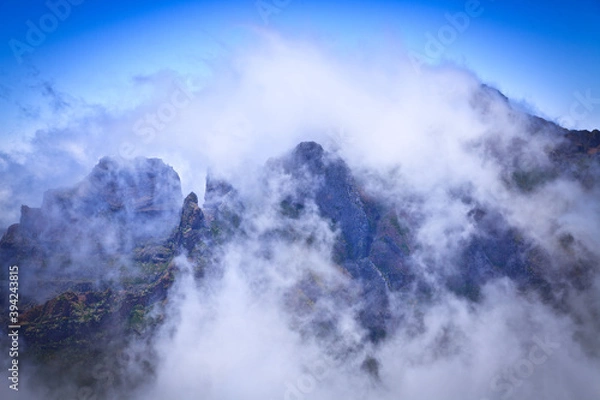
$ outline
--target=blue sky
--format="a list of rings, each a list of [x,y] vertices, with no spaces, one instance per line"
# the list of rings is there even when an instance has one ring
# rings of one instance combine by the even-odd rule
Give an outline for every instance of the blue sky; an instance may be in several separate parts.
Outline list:
[[[49,3],[64,4],[60,1],[31,1],[26,5],[16,0],[0,1],[2,20],[0,30],[0,115],[5,123],[3,136],[24,135],[30,118],[43,119],[42,115],[23,111],[36,108],[44,99],[38,82],[51,82],[55,90],[90,103],[116,104],[133,100],[121,96],[120,86],[135,77],[169,68],[183,74],[202,71],[204,62],[231,48],[252,43],[253,31],[265,29],[278,32],[287,37],[315,40],[341,52],[354,52],[379,46],[384,51],[404,53],[433,65],[451,63],[473,70],[482,81],[497,87],[516,102],[538,114],[571,127],[592,129],[600,126],[600,26],[600,3],[596,0],[527,2],[512,0],[482,0],[474,5],[464,1],[329,2],[306,0],[281,0],[221,2],[179,1],[132,1],[124,2],[74,1],[64,19],[52,19]],[[29,21],[37,27],[46,23],[45,37],[20,55],[15,43],[28,44]],[[464,13],[469,6],[478,11],[460,32],[451,28],[449,17]],[[432,37],[438,40],[447,35],[439,53],[426,53]]]

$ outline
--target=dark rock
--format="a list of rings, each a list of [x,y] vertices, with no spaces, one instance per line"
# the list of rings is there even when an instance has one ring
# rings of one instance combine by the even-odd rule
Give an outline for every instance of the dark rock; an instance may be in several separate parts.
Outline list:
[[[45,193],[41,209],[22,206],[20,223],[11,227],[0,241],[0,266],[4,275],[9,263],[18,265],[22,274],[21,296],[34,297],[39,300],[44,300],[53,295],[54,289],[64,291],[73,282],[85,283],[106,280],[121,275],[121,280],[126,279],[122,270],[124,264],[135,264],[131,257],[137,247],[166,240],[177,225],[181,204],[181,191],[179,178],[173,169],[157,159],[137,159],[130,162],[121,162],[108,158],[103,158],[83,181],[72,188],[51,190]],[[141,268],[127,267],[127,274],[131,277],[144,273]]]
[[[341,230],[341,238],[339,260],[358,260],[368,256],[373,234],[367,214],[356,184],[346,163],[342,160],[327,154],[319,144],[312,142],[305,142],[298,145],[287,159],[283,160],[284,171],[292,175],[299,184],[299,194],[294,207],[298,209],[308,196],[312,197],[319,208],[321,215],[329,220]]]
[[[185,198],[183,206],[180,224],[175,239],[177,244],[183,246],[189,254],[193,251],[194,247],[200,242],[203,231],[206,227],[206,221],[203,213],[198,204],[198,199],[196,194],[192,192]]]
[[[159,219],[172,220],[178,216],[182,197],[179,177],[175,171],[158,159],[146,159],[138,158],[128,163],[118,161],[105,157],[94,168],[89,176],[73,188],[52,190],[45,194],[40,212],[55,224],[79,222],[98,217],[110,219],[123,224],[130,223],[140,230],[143,223],[151,223]]]
[[[548,282],[542,277],[541,269],[550,264],[548,258],[543,251],[535,246],[516,229],[508,225],[502,216],[496,212],[486,211],[477,206],[468,213],[476,223],[476,233],[465,245],[454,263],[459,269],[458,274],[449,278],[448,285],[453,291],[470,299],[476,301],[480,299],[480,290],[483,285],[491,280],[502,277],[508,277],[522,287],[536,288],[543,291],[547,289]]]
[[[313,201],[317,206],[322,217],[331,222],[333,228],[340,230],[340,235],[334,247],[333,260],[345,269],[351,277],[358,281],[363,289],[362,304],[357,317],[369,333],[369,339],[375,343],[386,337],[389,310],[388,289],[397,290],[408,285],[414,279],[405,261],[408,255],[408,233],[402,230],[396,217],[392,217],[392,213],[364,194],[344,161],[328,153],[319,145],[313,142],[306,142],[298,145],[289,156],[280,161],[284,172],[291,175],[297,185],[296,195],[286,197],[282,202],[283,215],[293,218],[299,218],[306,202]],[[380,217],[383,212],[387,213],[385,218]]]
[[[206,182],[204,209],[207,219],[211,242],[222,243],[228,240],[234,235],[239,233],[243,218],[245,207],[242,200],[240,199],[238,191],[228,182],[224,180],[214,178],[209,175]]]
[[[248,238],[251,230],[242,196],[229,182],[208,176],[202,209],[194,192],[190,193],[182,203],[179,178],[173,169],[156,159],[137,159],[129,164],[103,157],[88,177],[73,188],[53,190],[45,194],[41,208],[22,207],[20,223],[11,226],[0,240],[0,262],[4,274],[8,265],[17,264],[22,272],[22,296],[36,299],[25,306],[22,321],[24,337],[31,354],[60,368],[84,362],[84,358],[122,337],[146,335],[161,322],[149,316],[166,298],[177,271],[172,259],[181,251],[194,266],[195,277],[202,277],[209,269],[218,270],[225,243],[235,238]],[[271,161],[268,168],[291,179],[293,188],[275,201],[284,222],[260,238],[267,244],[256,252],[268,259],[273,252],[268,243],[313,245],[314,238],[299,234],[294,228],[315,204],[320,215],[338,235],[331,259],[352,282],[347,287],[330,289],[312,272],[300,279],[282,299],[290,311],[303,318],[312,318],[308,324],[319,339],[335,337],[337,315],[314,307],[325,295],[342,304],[350,304],[372,344],[387,339],[392,325],[389,292],[394,291],[403,298],[413,295],[424,303],[432,301],[435,289],[419,277],[412,260],[416,241],[413,226],[396,206],[368,195],[343,160],[327,152],[316,142],[303,142],[282,159]],[[550,294],[552,285],[558,285],[543,268],[554,261],[531,239],[509,224],[498,211],[476,204],[471,198],[463,203],[473,205],[468,214],[476,233],[463,243],[454,258],[446,261],[456,267],[456,273],[441,278],[452,291],[473,301],[480,300],[482,286],[498,278],[510,278],[521,290],[535,289],[547,299],[559,304]],[[565,173],[584,179],[583,167],[561,168],[576,161],[596,162],[600,138],[599,131],[570,131],[551,157],[555,166],[547,170],[509,170],[509,180],[524,195]],[[560,262],[569,267],[569,275],[560,284],[582,290],[587,289],[595,265],[593,257],[583,258],[577,239],[572,234],[563,234],[556,242],[566,255]],[[360,368],[379,380],[379,362],[369,356]],[[554,129],[551,123],[532,118],[531,130],[537,132]],[[485,87],[479,96],[488,103],[499,94]]]

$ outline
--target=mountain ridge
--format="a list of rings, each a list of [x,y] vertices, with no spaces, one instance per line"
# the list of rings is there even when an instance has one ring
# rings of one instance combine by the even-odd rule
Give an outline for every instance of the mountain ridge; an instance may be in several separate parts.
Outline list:
[[[0,259],[4,273],[10,265],[19,265],[23,281],[33,280],[22,287],[26,304],[21,320],[29,357],[64,371],[62,380],[74,373],[80,383],[91,381],[83,366],[104,346],[119,351],[133,336],[150,339],[163,320],[169,291],[178,273],[176,258],[183,255],[192,265],[195,278],[200,279],[214,270],[222,258],[222,247],[236,238],[251,236],[251,222],[239,192],[229,182],[207,177],[204,204],[193,191],[182,200],[180,178],[174,170],[159,159],[137,159],[129,163],[104,157],[85,180],[72,188],[47,191],[40,209],[22,206],[20,223],[10,226],[0,240]],[[376,344],[386,339],[399,321],[391,321],[389,292],[413,293],[419,302],[431,301],[433,290],[411,260],[417,245],[414,230],[398,211],[368,193],[343,160],[314,142],[302,142],[287,154],[269,163],[270,179],[290,179],[296,184],[278,200],[277,216],[291,224],[308,216],[313,208],[329,225],[334,238],[330,261],[355,282],[362,301],[355,317],[368,333],[364,340]],[[567,260],[577,265],[576,275],[556,277],[546,272],[545,265],[553,262],[540,246],[525,238],[498,213],[472,201],[466,196],[464,201],[477,232],[452,262],[460,268],[445,277],[447,287],[458,296],[476,302],[480,300],[480,288],[488,281],[504,277],[513,281],[523,290],[534,290],[550,305],[558,309],[566,307],[562,300],[553,296],[551,288],[562,285],[585,291],[586,278],[594,267],[591,260]],[[600,131],[566,131],[564,143],[550,152],[558,166],[584,158],[598,161]],[[542,177],[509,173],[506,184],[525,194],[557,176],[550,172]],[[300,281],[301,295],[313,302],[325,292],[316,279]],[[277,241],[294,244],[297,233],[274,230],[268,234]],[[589,172],[584,167],[567,172],[584,180]],[[573,242],[573,236],[564,236],[565,255]],[[307,301],[295,298],[290,304]],[[310,235],[305,243],[311,248]]]

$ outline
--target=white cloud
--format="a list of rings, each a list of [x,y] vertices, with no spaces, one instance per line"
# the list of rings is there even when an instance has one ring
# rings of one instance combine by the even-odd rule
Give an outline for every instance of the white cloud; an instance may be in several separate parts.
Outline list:
[[[121,110],[85,105],[66,127],[39,130],[29,149],[7,162],[1,172],[9,186],[0,193],[0,206],[13,218],[16,199],[32,199],[45,189],[76,180],[104,154],[118,155],[124,142],[132,143],[136,154],[161,157],[182,175],[184,191],[194,190],[202,195],[207,168],[228,178],[250,202],[248,212],[250,238],[238,240],[226,248],[224,277],[204,280],[198,288],[189,273],[182,273],[172,293],[167,323],[157,345],[160,356],[156,380],[141,392],[141,398],[194,398],[221,399],[292,398],[288,391],[300,390],[300,398],[401,398],[502,398],[502,390],[490,386],[498,373],[527,357],[535,336],[559,342],[561,347],[526,378],[514,382],[515,398],[591,398],[597,391],[598,360],[586,357],[572,337],[578,328],[565,316],[557,316],[549,307],[523,294],[504,281],[487,286],[482,304],[470,304],[446,292],[440,283],[435,287],[439,302],[406,315],[405,304],[398,304],[399,332],[381,346],[355,343],[365,335],[351,317],[359,301],[356,289],[329,261],[333,238],[324,221],[313,216],[294,225],[300,235],[316,234],[318,245],[311,249],[284,243],[271,244],[272,258],[261,256],[261,235],[281,223],[269,207],[277,204],[286,182],[277,181],[268,189],[258,167],[306,139],[329,143],[331,126],[344,132],[336,141],[337,153],[347,161],[368,190],[389,201],[416,221],[414,228],[424,253],[437,261],[435,268],[452,268],[444,263],[475,230],[466,213],[476,204],[500,210],[511,224],[524,230],[529,238],[550,249],[563,232],[571,232],[581,245],[594,253],[598,229],[597,189],[585,190],[579,182],[562,178],[525,195],[508,186],[504,179],[516,168],[533,168],[549,166],[546,149],[560,140],[547,135],[530,136],[526,118],[497,96],[482,89],[472,73],[446,68],[424,70],[419,76],[403,58],[385,64],[337,57],[309,43],[291,42],[266,33],[255,47],[225,56],[206,85],[197,85],[199,79],[168,70],[139,79],[131,86],[148,85],[156,90],[144,91],[143,102]],[[303,319],[295,320],[284,307],[284,297],[308,271],[323,277],[326,290],[347,289],[349,301],[319,300],[316,311],[339,318],[340,343],[349,343],[350,353],[343,355],[326,353],[328,347],[314,337],[302,337]],[[189,103],[152,135],[141,137],[133,126],[148,114],[156,114],[173,95],[177,82],[184,82],[191,95]],[[380,383],[361,371],[360,364],[370,355],[380,361]],[[315,372],[325,362],[329,371],[324,377]],[[34,187],[24,181],[33,176]],[[185,272],[186,260],[178,260]],[[25,172],[11,176],[18,168]]]

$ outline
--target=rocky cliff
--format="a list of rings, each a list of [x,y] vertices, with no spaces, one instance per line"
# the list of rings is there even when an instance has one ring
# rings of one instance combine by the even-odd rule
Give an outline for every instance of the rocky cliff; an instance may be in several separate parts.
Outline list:
[[[230,182],[208,177],[203,205],[193,192],[182,201],[180,181],[175,171],[158,159],[137,159],[128,163],[104,157],[83,182],[71,188],[46,192],[40,209],[23,206],[20,222],[10,227],[0,241],[0,264],[5,275],[9,265],[18,265],[21,272],[22,323],[27,356],[63,373],[62,380],[75,375],[79,384],[95,384],[89,373],[92,360],[118,352],[132,337],[150,339],[164,317],[164,306],[178,270],[174,261],[179,254],[192,264],[195,278],[200,280],[208,273],[218,273],[227,243],[252,236],[252,208]],[[330,262],[354,282],[361,300],[354,317],[368,332],[367,339],[373,343],[383,340],[396,321],[390,321],[390,293],[410,293],[420,302],[432,301],[432,291],[423,272],[417,269],[413,254],[418,245],[415,223],[393,202],[375,197],[353,173],[345,161],[313,142],[303,142],[283,157],[269,161],[266,180],[294,183],[279,193],[275,203],[280,225],[263,233],[262,241],[292,244],[301,240],[294,224],[315,214],[328,226],[334,240],[330,257]],[[559,244],[564,250],[564,260],[552,260],[545,250],[509,223],[500,211],[475,202],[465,194],[463,201],[476,232],[465,241],[453,260],[446,260],[457,268],[442,273],[448,289],[470,301],[478,302],[482,285],[493,279],[506,278],[516,283],[522,290],[536,292],[554,308],[566,307],[550,288],[562,287],[585,291],[587,274],[594,268],[594,257],[569,257],[569,248],[574,245],[573,236],[564,235]],[[532,172],[515,170],[507,174],[506,185],[527,192],[562,174],[571,174],[594,186],[598,178],[593,171],[598,162],[598,131],[563,132],[565,138],[560,147],[551,150],[554,164],[532,177]],[[316,275],[304,278],[287,298],[291,312],[313,312],[305,306],[321,296],[338,295],[324,287]],[[569,273],[558,276],[543,267],[554,262],[567,264]],[[309,248],[314,242],[309,235],[302,239]],[[576,161],[580,167],[563,168]],[[354,302],[351,294],[345,301]]]

